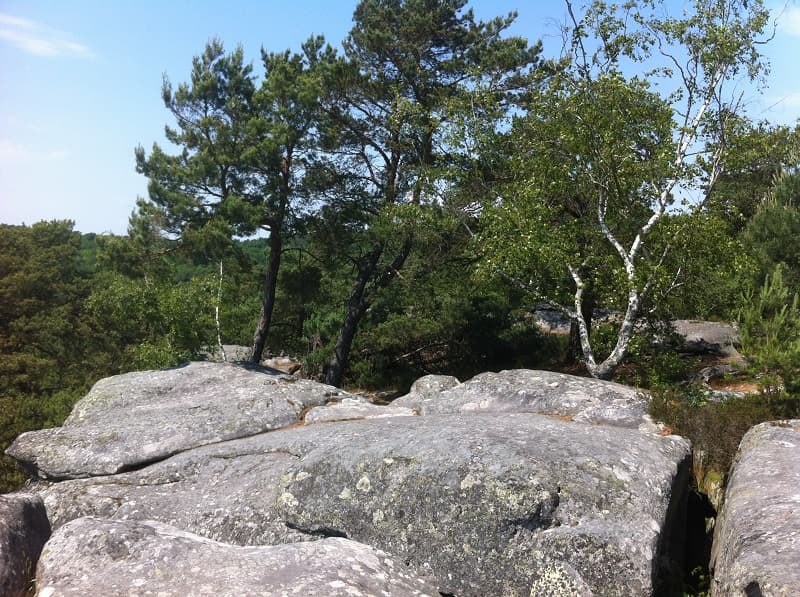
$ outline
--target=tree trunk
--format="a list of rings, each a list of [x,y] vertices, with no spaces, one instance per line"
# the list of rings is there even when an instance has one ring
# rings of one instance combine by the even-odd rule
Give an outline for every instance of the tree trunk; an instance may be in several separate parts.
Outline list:
[[[390,284],[404,264],[412,249],[412,239],[409,235],[404,241],[394,259],[383,272],[378,272],[378,263],[385,249],[384,242],[377,243],[359,268],[359,274],[347,303],[345,318],[335,349],[334,353],[325,375],[325,383],[339,387],[348,363],[351,346],[361,320],[369,306],[369,300],[367,296],[367,285],[372,279],[374,288],[384,288]]]
[[[263,298],[259,320],[254,336],[250,361],[257,364],[261,362],[271,324],[272,315],[274,309],[277,284],[280,265],[283,241],[279,224],[273,227],[270,233],[269,244],[269,254],[263,290]]]
[[[580,330],[579,325],[576,319],[571,319],[570,324],[569,341],[565,363],[569,365],[577,363],[583,354],[581,345]],[[591,329],[595,304],[593,293],[587,291],[586,296],[581,305],[582,314],[586,323],[587,335],[591,338]]]
[[[348,363],[351,347],[361,319],[366,312],[369,304],[366,294],[366,286],[377,270],[377,265],[383,251],[383,245],[377,245],[359,268],[358,276],[353,286],[347,302],[345,317],[335,348],[332,358],[325,373],[325,383],[338,387],[340,386]]]
[[[639,312],[641,298],[638,291],[632,287],[629,291],[628,306],[619,331],[616,344],[610,355],[600,364],[595,363],[588,339],[582,338],[582,344],[587,360],[588,368],[591,375],[596,378],[605,380],[610,379],[616,369],[623,361],[627,355],[627,351],[634,336],[636,320]]]

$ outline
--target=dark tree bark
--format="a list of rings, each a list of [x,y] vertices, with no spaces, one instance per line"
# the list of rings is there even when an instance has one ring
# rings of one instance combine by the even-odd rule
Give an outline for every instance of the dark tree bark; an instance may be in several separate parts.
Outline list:
[[[369,305],[366,294],[366,286],[377,270],[377,265],[383,251],[383,245],[378,245],[370,252],[359,267],[358,275],[347,302],[345,316],[337,341],[332,358],[325,373],[325,383],[338,387],[341,383],[349,358],[350,351],[359,324]]]
[[[250,361],[257,364],[261,362],[271,324],[274,307],[278,277],[280,266],[283,240],[280,227],[276,226],[270,233],[268,261],[263,290],[263,297],[259,320],[254,335]]]
[[[363,261],[360,267],[357,279],[353,286],[346,308],[345,319],[341,328],[333,356],[326,371],[325,378],[325,383],[338,387],[340,386],[348,364],[351,348],[361,320],[369,307],[370,303],[368,283],[374,279],[374,288],[382,288],[388,286],[397,273],[402,268],[412,249],[412,238],[407,238],[390,265],[383,272],[379,274],[379,261],[385,250],[383,243],[376,245]]]

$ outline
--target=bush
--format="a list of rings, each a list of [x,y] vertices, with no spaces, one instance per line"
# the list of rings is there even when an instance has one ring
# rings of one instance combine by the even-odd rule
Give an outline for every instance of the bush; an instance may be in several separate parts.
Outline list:
[[[650,410],[651,416],[669,426],[675,433],[691,440],[695,450],[703,450],[707,453],[709,469],[727,475],[743,435],[754,425],[767,421],[798,417],[800,413],[800,398],[781,392],[764,391],[741,398],[733,398],[723,402],[707,402],[700,387],[658,387],[653,389]]]
[[[791,394],[800,393],[800,299],[796,293],[792,298],[783,278],[783,267],[778,266],[766,279],[761,288],[756,291],[752,289],[745,294],[744,305],[739,314],[739,320],[743,352],[751,362],[755,373],[763,376],[766,385],[783,387]]]
[[[17,436],[24,432],[37,429],[60,426],[69,414],[76,401],[85,394],[85,388],[70,390],[59,390],[50,395],[16,395],[0,396],[0,445],[4,449],[12,443]],[[0,453],[0,493],[10,492],[19,488],[28,477],[19,468],[15,460]]]

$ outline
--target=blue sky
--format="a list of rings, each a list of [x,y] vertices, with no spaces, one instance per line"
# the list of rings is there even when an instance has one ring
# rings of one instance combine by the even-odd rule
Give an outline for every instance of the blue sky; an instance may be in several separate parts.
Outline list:
[[[187,79],[193,55],[200,53],[209,37],[220,37],[230,50],[240,43],[258,70],[260,47],[273,51],[298,47],[311,33],[321,33],[337,47],[350,27],[356,0],[230,0],[226,1],[186,0],[0,0],[0,223],[31,224],[39,220],[73,219],[79,231],[124,233],[137,196],[146,196],[146,180],[135,172],[133,152],[138,143],[149,149],[154,141],[163,143],[163,128],[170,118],[159,97],[163,72],[176,84]],[[793,0],[788,5],[778,4],[774,14],[779,16],[777,35],[765,50],[773,65],[769,86],[763,97],[748,94],[751,116],[781,123],[795,123],[800,116],[800,4]],[[565,9],[561,0],[473,0],[472,5],[483,19],[517,10],[520,16],[511,32],[533,40],[544,39],[546,55],[556,56],[560,47],[558,24],[564,21]],[[683,6],[682,0],[670,0],[670,5]]]

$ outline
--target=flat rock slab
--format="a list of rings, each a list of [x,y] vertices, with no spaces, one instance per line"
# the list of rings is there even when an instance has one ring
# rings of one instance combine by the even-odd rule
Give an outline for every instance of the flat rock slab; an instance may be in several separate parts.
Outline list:
[[[583,424],[530,414],[484,414],[480,416],[454,414],[442,416],[379,418],[291,428],[193,449],[137,471],[107,477],[40,484],[54,528],[87,514],[115,520],[155,520],[228,543],[257,544],[343,536],[378,548],[412,565],[421,577],[435,579],[438,591],[462,595],[529,595],[532,588],[545,595],[543,585],[566,588],[567,594],[642,595],[651,593],[664,560],[666,535],[680,509],[689,472],[689,443],[680,437],[641,433],[637,430]]]
[[[453,413],[535,413],[566,417],[574,421],[634,428],[644,425],[654,428],[647,414],[648,399],[642,392],[634,388],[611,382],[551,372],[519,369],[502,371],[498,373],[483,373],[465,382],[440,391],[412,392],[394,401],[391,405],[411,408],[423,415]]]
[[[716,523],[711,559],[711,567],[713,574],[711,595],[752,595],[777,596],[800,595],[800,419],[764,423],[753,427],[742,439],[727,487],[724,505]]]
[[[100,380],[76,405],[62,427],[23,433],[5,452],[18,460],[32,476],[47,479],[67,479],[112,474],[132,469],[194,447],[252,435],[295,423],[306,408],[324,404],[333,397],[343,397],[348,394],[333,387],[263,369],[223,363],[197,362],[166,370],[129,373]]]
[[[60,528],[47,544],[38,568],[38,597],[101,595],[111,597],[136,595],[195,596],[290,595],[330,597],[368,597],[382,595],[404,597],[437,595],[435,588],[411,573],[407,567],[383,552],[347,539],[333,538],[304,543],[261,547],[242,547],[220,543],[155,522],[127,522],[80,518]]]
[[[361,398],[345,398],[340,402],[313,408],[305,415],[304,420],[305,424],[372,418],[378,418],[398,416],[413,416],[417,415],[412,409],[403,407],[377,405]]]
[[[0,495],[0,594],[4,597],[22,597],[29,594],[40,553],[51,532],[44,505],[39,495],[27,493]]]

